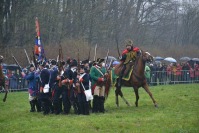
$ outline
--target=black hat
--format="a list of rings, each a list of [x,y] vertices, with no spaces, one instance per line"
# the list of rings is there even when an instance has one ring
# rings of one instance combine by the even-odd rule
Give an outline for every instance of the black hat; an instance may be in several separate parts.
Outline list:
[[[96,61],[97,64],[99,64],[103,62],[104,60],[105,59],[98,58]]]
[[[89,63],[89,60],[87,59],[85,60],[84,60],[80,63],[83,64]]]
[[[75,66],[77,66],[78,63],[77,62],[74,58],[70,63],[70,67]]]
[[[30,64],[29,67],[34,67],[34,65],[32,64]]]
[[[50,63],[52,64],[50,65],[56,65],[57,64],[56,60],[52,59]]]
[[[83,69],[86,67],[84,65],[80,65],[80,68]]]
[[[66,61],[67,64],[70,64],[71,60],[69,56],[68,59]]]
[[[62,65],[65,65],[66,64],[65,61],[61,61]]]

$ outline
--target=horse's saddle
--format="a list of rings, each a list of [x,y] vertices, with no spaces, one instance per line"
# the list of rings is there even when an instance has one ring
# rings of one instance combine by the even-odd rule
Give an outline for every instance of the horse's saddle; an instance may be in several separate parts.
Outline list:
[[[134,62],[128,62],[130,63],[126,64],[126,70],[124,72],[123,78],[124,77],[128,76],[131,71],[134,64]],[[114,72],[117,76],[119,76],[122,70],[123,66],[123,62],[122,62],[116,66]]]

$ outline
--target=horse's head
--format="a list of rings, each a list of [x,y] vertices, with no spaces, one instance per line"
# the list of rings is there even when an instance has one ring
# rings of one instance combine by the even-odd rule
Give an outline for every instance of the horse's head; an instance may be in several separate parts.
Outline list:
[[[145,52],[144,51],[143,56],[146,62],[152,62],[153,61],[153,57],[149,52]]]

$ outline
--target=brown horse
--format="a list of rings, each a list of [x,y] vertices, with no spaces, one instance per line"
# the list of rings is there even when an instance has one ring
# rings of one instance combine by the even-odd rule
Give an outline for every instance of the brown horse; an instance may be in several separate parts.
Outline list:
[[[158,107],[158,105],[153,97],[152,93],[150,92],[149,87],[146,81],[145,74],[144,76],[145,64],[146,62],[150,62],[153,61],[153,57],[147,52],[140,50],[140,51],[136,58],[135,63],[133,67],[133,71],[129,80],[129,81],[122,80],[122,85],[129,87],[133,87],[134,88],[135,96],[136,94],[136,99],[135,104],[137,108],[138,106],[138,102],[139,98],[138,89],[141,87],[143,87],[147,93],[148,93],[151,98],[153,102],[155,107]],[[119,104],[118,95],[122,96],[121,97],[128,106],[130,106],[130,105],[126,99],[125,99],[121,90],[121,87],[118,87],[116,82],[116,88],[115,92],[116,98],[116,105],[119,106]]]

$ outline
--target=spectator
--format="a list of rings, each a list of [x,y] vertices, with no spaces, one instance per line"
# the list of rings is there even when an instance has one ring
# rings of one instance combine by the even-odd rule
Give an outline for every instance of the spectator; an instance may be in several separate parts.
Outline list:
[[[151,74],[150,76],[151,71],[149,66],[146,65],[145,68],[145,75],[148,85],[150,85],[150,78]]]
[[[182,66],[183,74],[183,80],[186,84],[187,83],[190,81],[190,70],[189,72],[190,69],[188,61],[187,63],[186,63]]]
[[[178,62],[177,66],[176,70],[177,68],[176,74],[178,83],[181,82],[182,78],[182,67]]]
[[[198,84],[199,82],[199,65],[197,64],[196,63],[194,68],[195,74],[195,80]]]

